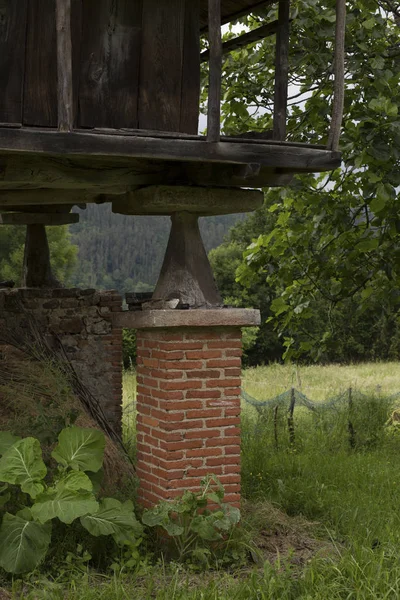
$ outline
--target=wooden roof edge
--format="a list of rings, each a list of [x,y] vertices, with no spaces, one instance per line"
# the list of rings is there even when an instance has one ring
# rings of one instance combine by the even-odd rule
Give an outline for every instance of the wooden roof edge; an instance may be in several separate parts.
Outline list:
[[[221,24],[222,25],[235,21],[252,13],[260,9],[264,6],[269,4],[273,4],[276,0],[263,0],[256,2],[251,6],[243,9],[234,13],[222,17]],[[206,25],[201,28],[201,33],[208,31],[208,25]]]

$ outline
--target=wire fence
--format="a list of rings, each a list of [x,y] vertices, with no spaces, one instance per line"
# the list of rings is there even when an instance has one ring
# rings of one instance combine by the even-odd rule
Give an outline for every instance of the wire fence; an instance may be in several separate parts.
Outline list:
[[[378,397],[363,393],[350,387],[341,393],[323,401],[313,401],[302,392],[294,387],[272,398],[265,400],[257,400],[242,388],[241,395],[244,402],[252,407],[257,411],[259,419],[250,428],[249,434],[258,436],[262,431],[271,428],[271,440],[276,449],[281,446],[282,442],[283,427],[285,431],[284,436],[288,445],[294,447],[298,433],[297,426],[303,424],[304,430],[304,419],[300,419],[295,428],[294,407],[305,408],[318,419],[317,423],[321,426],[321,417],[325,423],[325,436],[330,435],[329,431],[343,438],[344,432],[348,444],[353,449],[359,446],[363,441],[370,443],[372,439],[377,439],[377,430],[382,431],[382,426],[389,424],[387,412],[400,397],[400,392],[390,395],[380,395],[384,402],[380,402]]]
[[[314,401],[310,399],[302,392],[294,387],[272,398],[265,400],[258,400],[242,389],[241,396],[244,401],[258,410],[268,407],[282,406],[294,404],[298,406],[302,406],[312,411],[329,409],[349,401],[349,398],[368,398],[369,395],[361,392],[350,387],[345,391],[326,400],[322,401]],[[393,401],[400,399],[400,392],[397,392],[389,396],[385,396],[386,400]]]

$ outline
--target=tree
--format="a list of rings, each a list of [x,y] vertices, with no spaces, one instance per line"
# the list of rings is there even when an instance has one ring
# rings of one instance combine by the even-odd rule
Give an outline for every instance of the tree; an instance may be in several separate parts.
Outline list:
[[[11,280],[20,285],[22,277],[22,272],[24,252],[25,232],[25,228],[16,226],[2,226],[0,229],[0,281]],[[54,274],[59,281],[66,284],[69,282],[75,267],[77,254],[77,247],[71,243],[70,235],[67,227],[57,227],[46,227],[48,237],[50,252],[52,269]]]
[[[352,300],[356,301],[358,318],[372,306],[385,306],[393,317],[400,308],[400,224],[397,189],[400,184],[400,120],[397,113],[400,100],[400,31],[397,24],[399,9],[389,1],[349,0],[346,40],[346,93],[344,123],[341,140],[343,163],[341,168],[330,174],[297,176],[290,188],[266,190],[265,210],[274,217],[272,229],[259,234],[245,253],[245,259],[237,273],[241,284],[252,286],[257,282],[266,282],[275,295],[271,305],[277,330],[284,335],[287,357],[306,352],[317,358],[335,334],[334,312]],[[312,143],[327,143],[332,93],[332,67],[335,14],[333,0],[299,0],[294,2],[290,57],[290,93],[288,127],[288,140]],[[269,38],[263,42],[230,54],[225,63],[225,81],[224,126],[226,132],[270,129],[272,121],[273,40]],[[275,9],[269,8],[258,17],[250,17],[243,22],[247,27],[256,28],[264,19],[273,20]],[[310,336],[316,306],[325,305],[324,325]]]

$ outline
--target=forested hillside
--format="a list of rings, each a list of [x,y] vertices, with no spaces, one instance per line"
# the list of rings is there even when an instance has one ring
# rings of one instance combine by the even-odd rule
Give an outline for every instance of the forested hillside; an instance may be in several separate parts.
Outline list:
[[[72,241],[79,249],[77,268],[71,282],[78,287],[90,287],[104,289],[116,288],[123,293],[129,291],[146,291],[153,288],[157,280],[167,243],[170,226],[168,217],[135,217],[112,214],[110,205],[89,205],[86,210],[80,210],[80,223],[71,227]],[[242,218],[242,215],[228,215],[200,219],[201,231],[207,251],[220,245],[229,229]]]

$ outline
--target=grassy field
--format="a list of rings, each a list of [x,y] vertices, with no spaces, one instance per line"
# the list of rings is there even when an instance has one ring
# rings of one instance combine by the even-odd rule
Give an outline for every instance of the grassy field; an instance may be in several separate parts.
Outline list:
[[[350,387],[361,392],[374,394],[379,393],[390,395],[400,392],[400,363],[393,362],[385,363],[366,363],[358,365],[297,366],[275,364],[270,366],[253,368],[245,370],[243,375],[243,388],[259,400],[267,399],[285,391],[293,386],[301,391],[314,401],[324,400],[345,390]]]
[[[298,370],[290,366],[273,365],[245,371],[243,388],[259,400],[267,399],[294,386],[314,400],[324,400],[351,387],[367,395],[355,398],[351,418],[355,431],[354,448],[349,443],[349,409],[346,403],[334,409],[320,412],[304,411],[295,416],[295,443],[290,443],[287,428],[287,415],[283,407],[276,420],[272,408],[267,408],[258,415],[255,411],[244,411],[242,423],[242,459],[243,511],[242,528],[237,542],[247,559],[244,563],[225,568],[211,564],[206,572],[196,572],[193,567],[167,563],[147,554],[137,568],[120,570],[114,574],[89,571],[74,558],[57,577],[38,573],[27,579],[14,581],[15,598],[30,600],[118,600],[135,598],[139,600],[397,600],[400,596],[400,473],[398,466],[400,447],[400,429],[387,425],[387,420],[396,404],[386,399],[400,390],[400,363],[383,363],[350,366],[304,367]],[[133,373],[126,373],[124,384],[126,413],[124,426],[128,441],[133,439],[135,378]],[[12,597],[0,589],[0,600]]]

